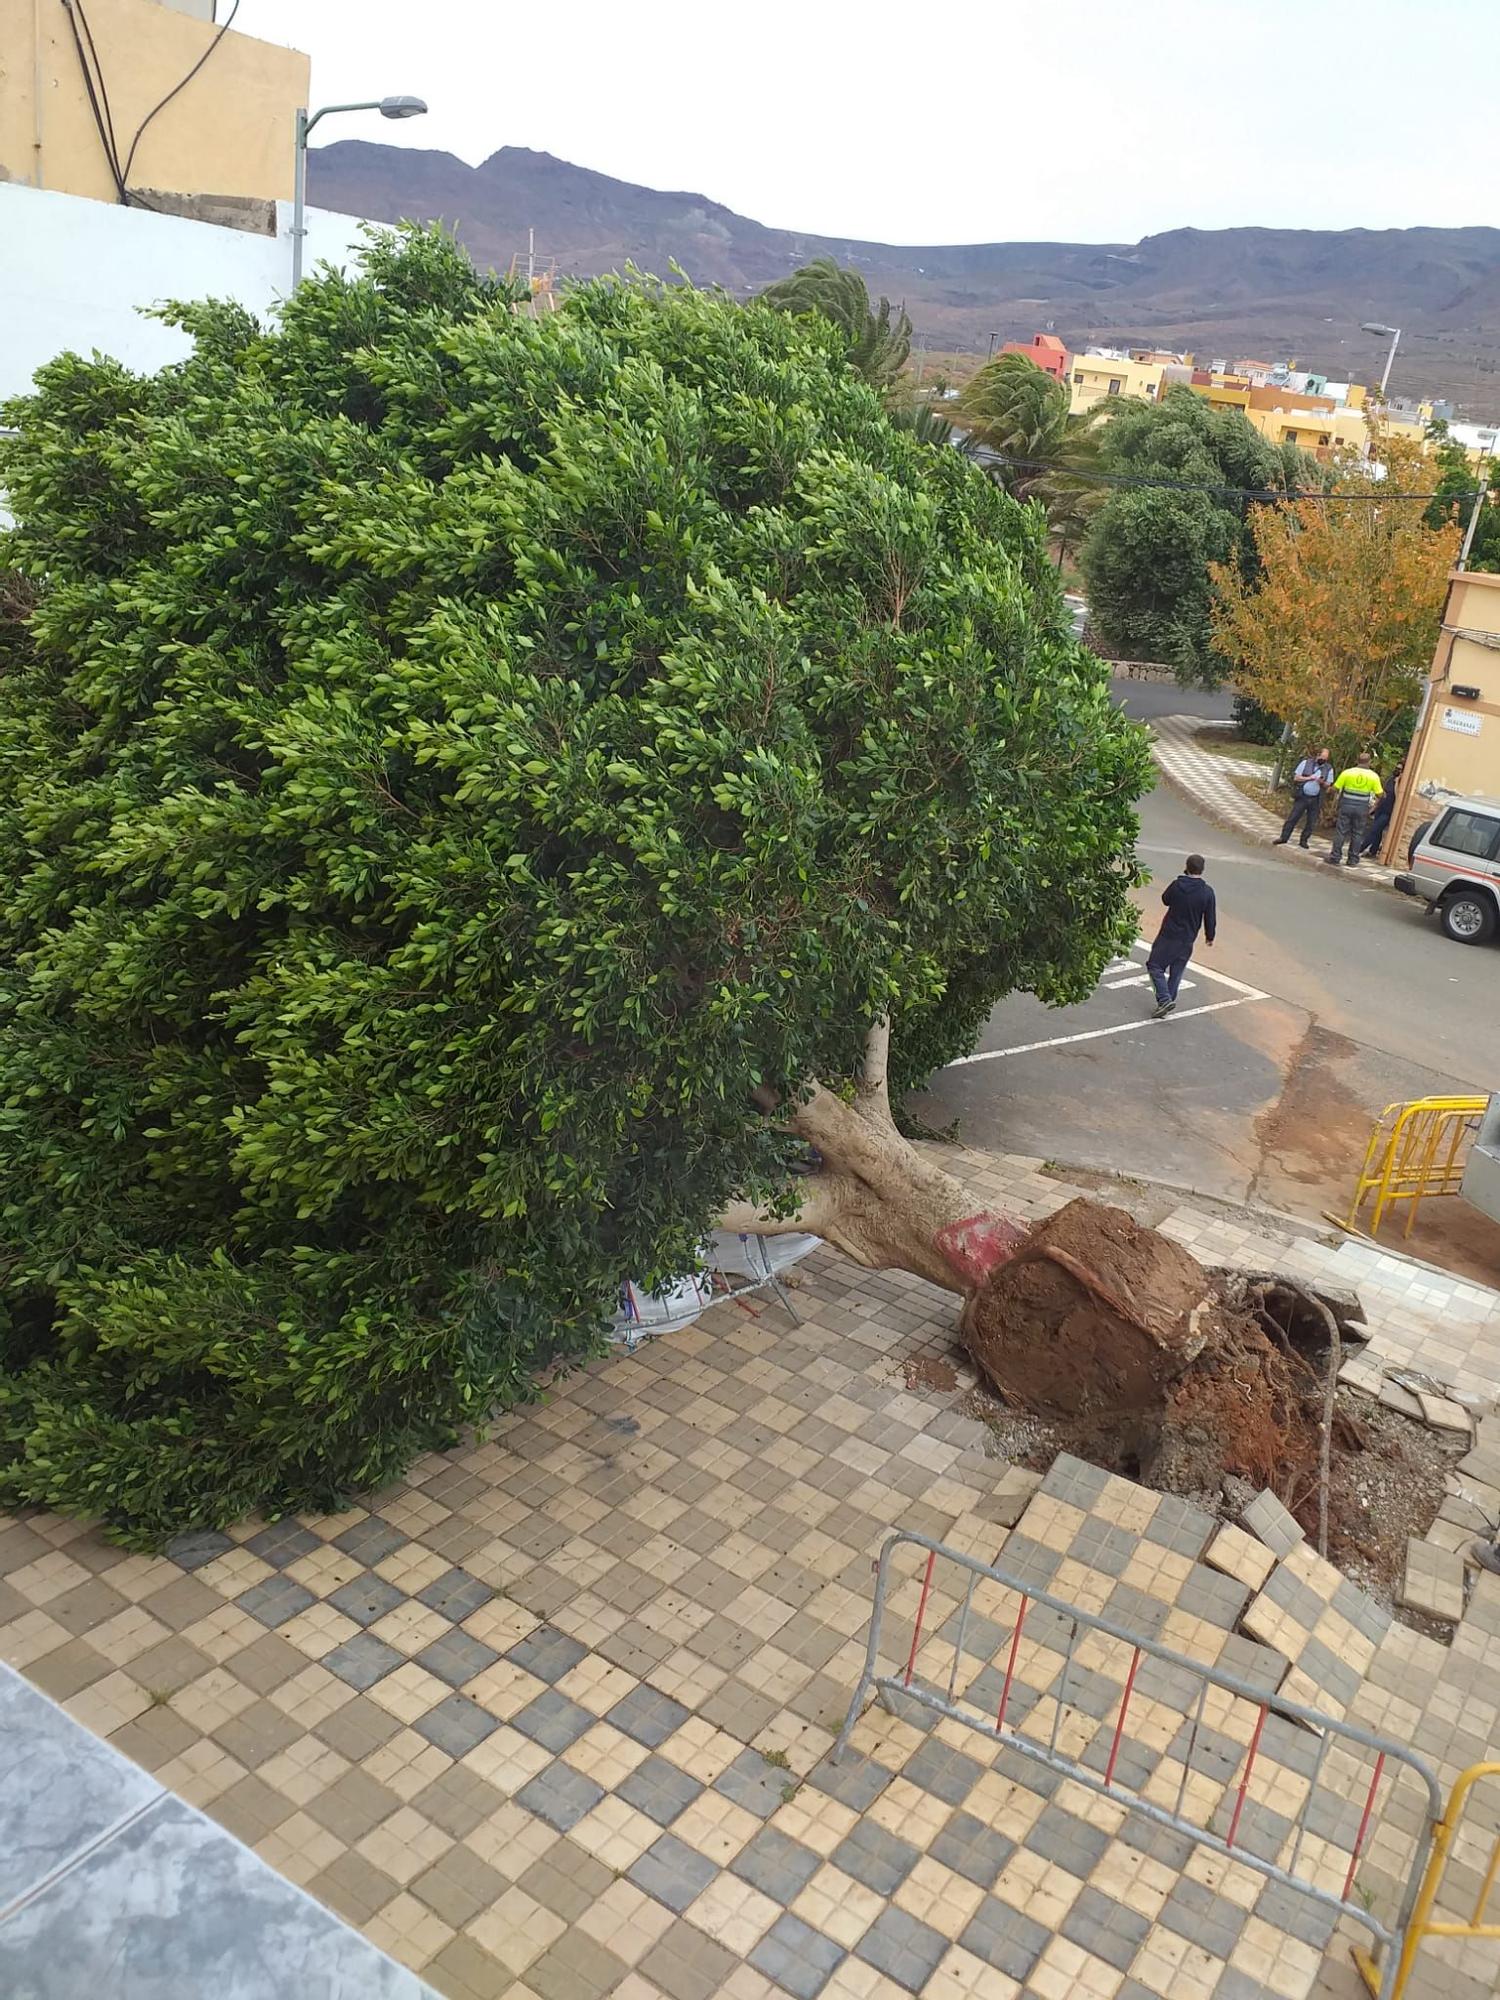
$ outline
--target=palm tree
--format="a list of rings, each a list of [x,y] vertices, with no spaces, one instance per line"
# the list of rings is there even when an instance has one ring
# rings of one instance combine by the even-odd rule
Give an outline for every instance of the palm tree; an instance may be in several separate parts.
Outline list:
[[[895,310],[883,295],[872,313],[867,287],[857,271],[837,264],[831,257],[820,257],[773,284],[758,296],[761,302],[794,314],[820,312],[837,326],[846,339],[848,364],[878,389],[887,390],[899,376],[910,354],[912,329],[904,307]]]
[[[1009,354],[987,363],[973,376],[955,405],[955,419],[969,433],[977,460],[1014,498],[1037,501],[1045,510],[1049,528],[1059,543],[1059,562],[1080,536],[1101,497],[1097,484],[1085,476],[1097,460],[1100,428],[1092,417],[1070,418],[1068,391],[1023,354]]]

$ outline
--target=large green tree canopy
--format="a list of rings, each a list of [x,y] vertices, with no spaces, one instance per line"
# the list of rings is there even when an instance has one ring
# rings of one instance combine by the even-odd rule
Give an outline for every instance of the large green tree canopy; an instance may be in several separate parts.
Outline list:
[[[1091,620],[1105,649],[1118,657],[1169,664],[1183,681],[1217,684],[1229,669],[1213,646],[1211,566],[1230,561],[1253,575],[1256,557],[1249,526],[1250,495],[1317,489],[1327,477],[1320,465],[1292,446],[1271,444],[1238,410],[1216,409],[1186,386],[1176,386],[1156,402],[1124,398],[1106,416],[1097,435],[1096,465],[1119,482],[1095,513],[1080,548],[1080,562],[1087,582]]]
[[[962,460],[894,429],[827,326],[681,288],[599,281],[536,320],[436,235],[377,240],[360,276],[319,275],[268,330],[222,303],[174,309],[194,356],[148,380],[105,360],[57,359],[5,417],[18,431],[0,470],[17,523],[0,552],[0,968],[0,1500],[98,1512],[138,1540],[193,1522],[331,1501],[523,1393],[547,1361],[587,1350],[620,1278],[682,1269],[726,1200],[785,1186],[784,1141],[753,1095],[849,1075],[870,1021],[889,1015],[907,1079],[965,1050],[990,1003],[1013,987],[1073,997],[1131,933],[1133,800],[1147,780],[1140,734],[1112,711],[1099,665],[1069,640],[1035,521]]]

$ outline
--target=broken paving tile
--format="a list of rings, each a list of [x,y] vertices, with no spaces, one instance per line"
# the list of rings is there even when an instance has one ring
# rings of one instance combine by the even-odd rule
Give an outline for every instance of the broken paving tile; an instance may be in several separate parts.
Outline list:
[[[1341,1385],[1372,1396],[1378,1396],[1384,1380],[1384,1371],[1380,1364],[1365,1354],[1356,1354],[1345,1361],[1339,1371],[1338,1379]]]
[[[1417,1390],[1423,1420],[1432,1428],[1469,1438],[1473,1437],[1473,1423],[1469,1412],[1460,1404],[1445,1396]]]
[[[1253,1535],[1232,1523],[1223,1527],[1210,1543],[1203,1558],[1207,1564],[1256,1591],[1263,1587],[1276,1559],[1270,1549]]]
[[[1285,1556],[1304,1539],[1303,1530],[1291,1514],[1271,1492],[1263,1490],[1242,1511],[1241,1519],[1245,1528],[1277,1556]]]
[[[1421,1421],[1423,1417],[1422,1405],[1416,1393],[1391,1380],[1386,1380],[1380,1389],[1378,1399],[1381,1404],[1402,1415]]]
[[[1465,1598],[1463,1561],[1459,1555],[1416,1537],[1409,1537],[1407,1547],[1407,1562],[1399,1600],[1406,1608],[1455,1622],[1462,1618]]]

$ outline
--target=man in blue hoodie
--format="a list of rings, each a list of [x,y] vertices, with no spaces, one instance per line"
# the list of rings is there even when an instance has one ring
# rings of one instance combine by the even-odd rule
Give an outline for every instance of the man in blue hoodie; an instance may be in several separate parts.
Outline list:
[[[1162,902],[1168,911],[1146,962],[1156,996],[1153,1018],[1162,1018],[1174,1011],[1181,980],[1201,927],[1206,944],[1212,945],[1216,935],[1216,904],[1214,892],[1203,878],[1204,858],[1196,853],[1186,857],[1185,872],[1173,881],[1163,893]]]

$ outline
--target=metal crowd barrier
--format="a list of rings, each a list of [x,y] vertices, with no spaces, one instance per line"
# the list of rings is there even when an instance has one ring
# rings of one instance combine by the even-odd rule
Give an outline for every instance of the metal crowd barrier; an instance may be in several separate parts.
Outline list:
[[[1245,1682],[1234,1675],[1184,1656],[1119,1622],[1028,1584],[998,1562],[987,1563],[913,1532],[896,1530],[881,1547],[865,1663],[832,1757],[843,1755],[871,1691],[898,1716],[904,1702],[1002,1740],[1007,1748],[1305,1896],[1328,1911],[1362,1926],[1385,1955],[1375,1992],[1380,2000],[1392,2000],[1405,1941],[1442,1808],[1440,1788],[1429,1766],[1408,1747]],[[1129,1714],[1144,1662],[1152,1662],[1180,1689],[1191,1677],[1199,1692],[1183,1713],[1193,1716],[1174,1802],[1166,1806],[1120,1778],[1119,1763]],[[1319,1742],[1304,1798],[1274,1856],[1255,1851],[1242,1826],[1259,1759],[1270,1758],[1262,1743],[1271,1716],[1310,1734]],[[1130,1649],[1102,1774],[1060,1746],[1058,1741],[1082,1635]],[[1383,1816],[1398,1826],[1402,1813],[1391,1813],[1403,1772],[1420,1787],[1423,1803],[1394,1919],[1383,1919],[1356,1885],[1359,1865]],[[1336,1890],[1297,1865],[1308,1845],[1309,1814],[1331,1751],[1337,1749],[1373,1766],[1352,1841],[1344,1847],[1325,1830],[1313,1833],[1314,1866],[1328,1872],[1337,1854]],[[1011,1719],[1027,1626],[1041,1609],[1053,1638],[1061,1620],[1069,1629],[1054,1695],[1043,1689],[1036,1710],[1052,1702],[1051,1734],[1041,1741]],[[1206,1727],[1222,1741],[1235,1704],[1251,1705],[1249,1746],[1208,1810],[1196,1819],[1187,1808],[1195,1751]],[[977,1591],[1016,1599],[1008,1637],[972,1678],[970,1689],[1005,1656],[998,1694],[980,1704],[957,1686],[963,1661],[983,1657],[965,1648],[973,1616],[995,1619],[973,1610]],[[881,1661],[892,1592],[911,1579],[892,1580],[893,1556],[906,1545],[926,1556],[904,1665],[886,1672]],[[918,1672],[936,1565],[941,1561],[967,1574],[954,1641],[939,1639],[938,1675],[930,1683]],[[1325,1786],[1322,1797],[1347,1809],[1346,1796]],[[1206,1721],[1213,1690],[1215,1723]],[[1279,1858],[1289,1839],[1292,1849],[1284,1865]],[[1227,1817],[1223,1834],[1209,1823]]]

